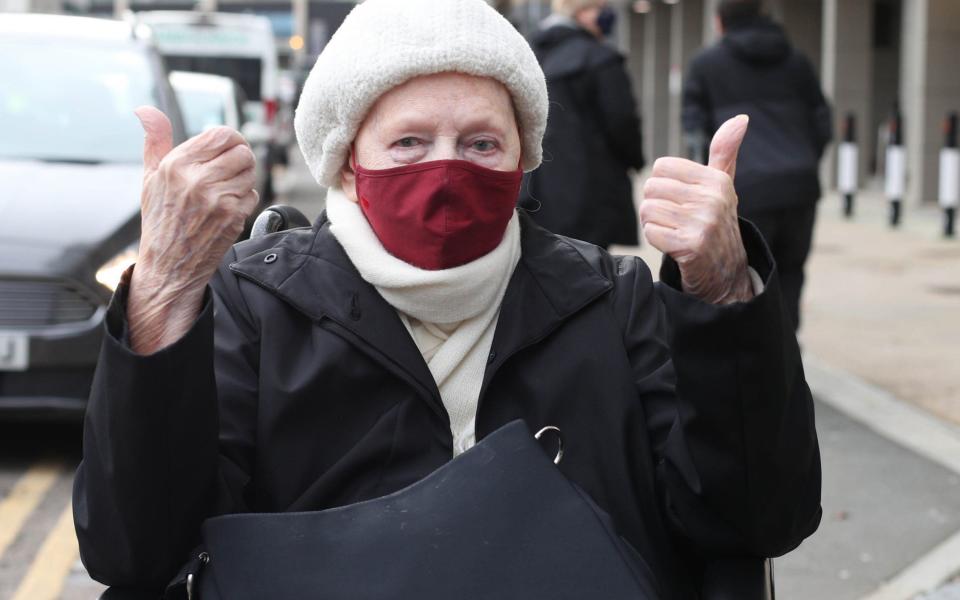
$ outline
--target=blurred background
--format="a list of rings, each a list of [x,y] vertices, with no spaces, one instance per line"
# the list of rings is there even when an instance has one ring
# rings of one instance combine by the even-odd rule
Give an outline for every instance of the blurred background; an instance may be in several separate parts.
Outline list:
[[[299,207],[312,220],[322,211],[324,194],[305,169],[292,133],[293,114],[307,71],[355,2],[325,0],[81,0],[0,0],[0,600],[94,599],[103,591],[79,563],[70,510],[70,487],[80,448],[80,421],[97,354],[106,304],[124,269],[137,258],[142,132],[131,110],[142,104],[156,104],[172,118],[177,142],[220,123],[242,130],[256,152],[262,208],[275,202]],[[960,109],[960,0],[766,0],[766,10],[810,61],[833,112],[834,139],[819,166],[822,189],[802,305],[801,340],[808,380],[816,398],[824,471],[824,517],[820,530],[795,551],[774,561],[778,596],[789,599],[960,599],[960,247],[953,223],[960,186],[956,112]],[[611,1],[618,17],[610,41],[623,53],[641,119],[645,157],[692,154],[681,123],[683,82],[693,56],[718,40],[714,0]],[[490,0],[523,34],[533,37],[550,13],[549,1]],[[642,255],[656,271],[660,256],[643,244],[614,250]],[[635,203],[647,171],[632,174]]]

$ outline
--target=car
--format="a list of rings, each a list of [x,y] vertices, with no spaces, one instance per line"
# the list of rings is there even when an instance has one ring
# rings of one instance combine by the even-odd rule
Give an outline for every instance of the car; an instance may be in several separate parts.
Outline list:
[[[152,104],[169,115],[176,144],[186,139],[183,121],[162,60],[149,38],[149,32],[119,21],[71,16],[5,13],[0,21],[0,159],[0,307],[0,415],[64,416],[83,413],[100,347],[106,307],[124,269],[135,261],[140,229],[143,131],[133,112],[139,105]]]
[[[247,99],[244,109],[247,120],[262,123],[270,132],[270,152],[264,165],[268,175],[264,201],[273,200],[272,172],[280,139],[277,116],[279,105],[278,55],[270,19],[260,15],[191,11],[145,11],[134,14],[134,23],[148,26],[152,31],[153,37],[170,70],[195,72],[226,76],[238,82]]]
[[[212,127],[226,126],[241,132],[249,143],[256,157],[256,189],[260,196],[260,205],[248,221],[246,230],[247,234],[257,214],[267,207],[268,169],[271,139],[270,132],[262,123],[248,120],[243,111],[245,96],[241,87],[232,79],[222,76],[191,72],[175,71],[170,73],[169,78],[177,97],[189,137],[195,136]]]

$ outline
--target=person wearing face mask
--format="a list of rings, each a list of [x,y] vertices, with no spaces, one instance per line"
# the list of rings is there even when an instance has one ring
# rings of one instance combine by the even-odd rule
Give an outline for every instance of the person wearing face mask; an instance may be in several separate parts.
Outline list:
[[[531,42],[546,77],[551,103],[547,130],[543,143],[545,159],[541,167],[527,178],[523,192],[523,205],[531,210],[535,221],[553,232],[583,240],[602,246],[638,244],[638,228],[630,171],[644,167],[640,121],[623,57],[615,47],[604,40],[613,33],[617,12],[604,0],[553,0],[551,13]]]
[[[232,244],[255,204],[252,153],[237,132],[218,127],[172,148],[169,120],[153,107],[136,110],[145,130],[141,244],[138,263],[126,272],[109,308],[103,346],[85,420],[83,458],[75,481],[73,506],[82,559],[93,578],[109,584],[160,590],[189,557],[207,517],[222,514],[308,512],[353,505],[401,491],[457,459],[513,419],[561,428],[567,452],[559,471],[610,516],[619,534],[633,546],[657,598],[694,598],[696,562],[712,555],[769,556],[786,553],[816,529],[820,514],[820,467],[810,399],[795,338],[782,313],[775,267],[756,229],[737,219],[732,177],[747,118],[732,118],[715,136],[709,166],[669,157],[654,164],[641,213],[649,240],[666,254],[659,285],[638,257],[612,256],[596,245],[552,234],[516,207],[522,175],[540,165],[548,109],[547,82],[526,40],[483,0],[369,0],[355,7],[313,66],[295,115],[297,138],[310,172],[329,191],[326,210],[313,226]],[[420,565],[409,577],[432,577],[430,565]]]

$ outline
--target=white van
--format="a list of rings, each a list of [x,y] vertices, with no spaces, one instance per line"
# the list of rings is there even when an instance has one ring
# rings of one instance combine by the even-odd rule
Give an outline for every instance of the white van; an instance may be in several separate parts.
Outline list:
[[[204,73],[229,77],[239,84],[248,100],[243,110],[248,120],[261,123],[268,128],[272,144],[277,144],[279,134],[277,122],[278,100],[278,61],[275,38],[268,18],[256,15],[183,11],[146,11],[135,14],[136,22],[150,27],[155,45],[163,56],[170,71],[184,71]],[[268,174],[272,169],[275,152],[271,152],[268,166]]]

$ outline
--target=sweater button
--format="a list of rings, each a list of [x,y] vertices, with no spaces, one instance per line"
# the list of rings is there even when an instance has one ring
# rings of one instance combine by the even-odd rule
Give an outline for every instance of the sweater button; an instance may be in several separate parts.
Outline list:
[[[489,364],[493,363],[496,358],[497,355],[495,351],[491,351],[488,356],[488,364]]]

